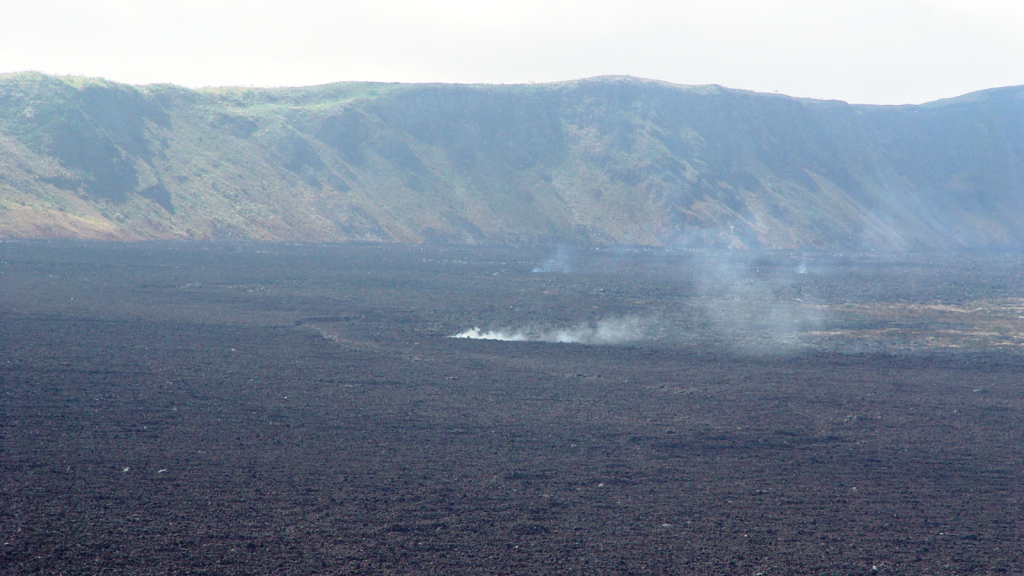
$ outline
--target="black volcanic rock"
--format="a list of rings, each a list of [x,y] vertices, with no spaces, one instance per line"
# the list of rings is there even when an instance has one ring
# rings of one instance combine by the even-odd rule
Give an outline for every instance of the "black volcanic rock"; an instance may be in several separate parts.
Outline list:
[[[820,247],[917,249],[1019,245],[1024,237],[1024,87],[1000,88],[918,106],[861,106],[704,86],[692,87],[626,77],[610,77],[541,85],[421,85],[346,83],[306,88],[193,90],[161,85],[134,87],[100,80],[20,74],[0,76],[0,238],[70,237],[123,239],[215,238],[529,244],[538,242],[787,248]]]

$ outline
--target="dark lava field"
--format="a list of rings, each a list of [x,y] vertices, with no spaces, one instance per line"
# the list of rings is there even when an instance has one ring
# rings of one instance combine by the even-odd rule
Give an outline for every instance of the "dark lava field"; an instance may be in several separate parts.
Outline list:
[[[0,242],[0,574],[500,574],[1024,574],[1024,257],[1019,253],[930,254],[766,253],[346,245]]]

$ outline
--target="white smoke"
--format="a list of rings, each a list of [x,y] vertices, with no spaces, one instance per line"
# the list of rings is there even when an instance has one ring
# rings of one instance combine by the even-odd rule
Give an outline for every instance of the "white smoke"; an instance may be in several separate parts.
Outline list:
[[[809,272],[806,261],[800,262],[793,276],[789,274],[761,275],[751,258],[729,253],[713,255],[708,254],[697,260],[699,272],[696,277],[700,305],[714,333],[742,347],[767,350],[799,346],[805,343],[806,334],[818,328],[823,323],[822,308],[790,294],[795,278]]]
[[[564,247],[559,246],[554,254],[551,258],[547,259],[540,265],[531,270],[535,273],[549,273],[553,272],[566,273],[570,273],[572,268],[569,262],[569,257],[567,251]]]
[[[621,318],[608,318],[596,322],[580,324],[567,328],[539,328],[483,330],[477,327],[451,336],[455,338],[478,339],[517,342],[521,341],[597,345],[608,345],[619,344],[645,339],[645,322],[638,317],[623,317]]]

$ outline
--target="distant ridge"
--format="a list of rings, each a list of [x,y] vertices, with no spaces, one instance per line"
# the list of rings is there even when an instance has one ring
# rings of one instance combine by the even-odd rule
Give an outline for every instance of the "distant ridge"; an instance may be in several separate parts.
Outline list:
[[[481,85],[342,83],[302,88],[226,88],[194,90],[168,85],[131,86],[97,79],[24,73],[0,75],[0,238],[177,239],[229,239],[533,244],[553,243],[760,248],[937,249],[1021,245],[1024,240],[1024,87],[997,88],[917,106],[867,106],[616,76],[544,84]]]

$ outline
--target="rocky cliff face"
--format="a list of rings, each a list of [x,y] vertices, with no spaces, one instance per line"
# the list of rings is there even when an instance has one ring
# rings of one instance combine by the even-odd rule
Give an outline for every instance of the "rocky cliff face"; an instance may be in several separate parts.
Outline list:
[[[544,85],[490,86],[344,83],[310,88],[189,90],[171,86],[127,86],[99,80],[20,74],[0,76],[0,237],[132,239],[216,238],[325,241],[358,240],[411,242],[619,244],[787,248],[816,247],[914,249],[1018,245],[1024,241],[1024,88],[996,89],[920,106],[858,106],[713,87],[689,87],[625,77],[603,78]]]

